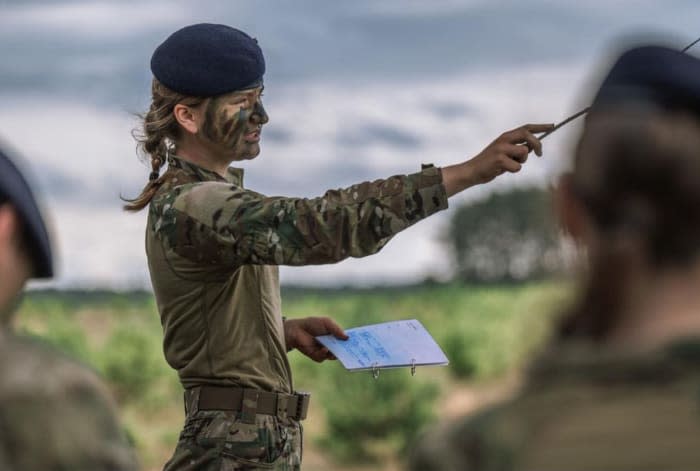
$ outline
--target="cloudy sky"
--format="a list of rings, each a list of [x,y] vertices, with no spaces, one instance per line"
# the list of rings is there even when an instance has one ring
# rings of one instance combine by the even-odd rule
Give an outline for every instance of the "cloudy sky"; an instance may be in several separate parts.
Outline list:
[[[187,24],[207,21],[234,25],[257,37],[267,57],[266,106],[272,119],[263,132],[261,157],[246,164],[246,186],[271,195],[312,196],[361,181],[416,171],[421,163],[452,164],[474,155],[501,132],[527,122],[556,122],[587,104],[589,88],[621,42],[644,35],[679,49],[700,35],[700,1],[529,0],[355,0],[348,2],[321,0],[183,0],[64,1],[0,0],[0,137],[25,158],[52,224],[60,272],[53,286],[149,287],[143,246],[145,214],[132,215],[121,212],[119,195],[136,196],[150,171],[137,158],[130,130],[139,124],[135,115],[148,107],[150,75],[148,66],[151,52],[168,34]],[[439,241],[450,215],[450,209],[399,234],[379,255],[332,266],[281,269],[284,283],[335,284],[404,283],[428,276],[447,277],[451,267],[449,256]],[[471,189],[451,201],[452,207],[496,189],[531,183],[547,184],[565,164],[575,126],[545,140],[545,158],[531,160],[521,174],[504,176],[491,186]]]

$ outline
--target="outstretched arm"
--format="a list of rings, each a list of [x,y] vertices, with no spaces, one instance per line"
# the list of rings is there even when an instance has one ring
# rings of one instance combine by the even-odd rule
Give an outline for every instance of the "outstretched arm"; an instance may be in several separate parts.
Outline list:
[[[443,182],[448,198],[472,186],[489,182],[498,176],[506,172],[517,173],[526,161],[530,151],[534,151],[536,155],[541,156],[542,152],[542,144],[534,133],[545,132],[553,128],[554,124],[528,124],[518,128],[505,132],[491,143],[480,153],[471,159],[462,163],[442,168]]]
[[[349,257],[363,257],[377,252],[396,234],[419,221],[447,207],[447,198],[469,187],[490,181],[503,172],[518,172],[531,150],[541,154],[541,142],[532,134],[550,129],[551,125],[526,125],[503,134],[471,160],[441,169],[429,166],[417,173],[357,184],[344,189],[331,190],[321,197],[310,199],[302,198],[270,197],[224,182],[206,182],[183,185],[153,200],[151,208],[153,228],[167,247],[181,256],[198,262],[235,267],[248,264],[303,265],[334,263]]]

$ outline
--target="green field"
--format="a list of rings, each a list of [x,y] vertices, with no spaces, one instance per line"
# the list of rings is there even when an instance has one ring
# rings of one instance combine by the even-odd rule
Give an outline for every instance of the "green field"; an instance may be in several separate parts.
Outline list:
[[[304,469],[378,468],[380,463],[387,469],[395,468],[407,446],[428,423],[471,408],[473,393],[512,375],[545,340],[553,317],[567,300],[569,289],[566,283],[540,282],[531,284],[497,286],[429,285],[400,288],[312,290],[290,288],[283,290],[284,314],[289,317],[329,315],[346,327],[395,319],[419,319],[434,336],[451,361],[449,367],[420,368],[414,378],[405,369],[384,371],[376,381],[366,372],[348,373],[337,362],[315,363],[295,352],[290,353],[296,388],[312,392],[311,416],[305,423]],[[164,362],[161,346],[161,327],[152,296],[148,293],[72,292],[29,292],[14,322],[19,332],[41,338],[92,366],[108,381],[117,400],[126,427],[136,446],[145,469],[161,469],[175,445],[183,420],[182,394],[176,375]]]

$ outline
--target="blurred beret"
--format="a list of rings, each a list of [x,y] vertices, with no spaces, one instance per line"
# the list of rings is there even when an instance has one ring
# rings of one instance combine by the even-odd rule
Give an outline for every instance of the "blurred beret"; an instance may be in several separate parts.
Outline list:
[[[593,103],[593,109],[603,106],[630,103],[654,105],[666,109],[687,109],[700,114],[700,59],[674,49],[658,46],[644,46],[631,49],[623,53],[614,64],[599,89]]]
[[[256,40],[240,30],[224,25],[203,23],[187,26],[175,32],[156,48],[151,59],[151,70],[156,79],[171,90],[186,95],[204,97],[214,96],[237,90],[252,88],[261,84],[265,68],[264,56]]]
[[[0,149],[0,202],[6,202],[12,205],[19,215],[24,226],[24,234],[27,240],[34,267],[33,278],[49,278],[53,276],[53,270],[52,253],[47,229],[35,199],[26,180],[16,166],[2,149]]]

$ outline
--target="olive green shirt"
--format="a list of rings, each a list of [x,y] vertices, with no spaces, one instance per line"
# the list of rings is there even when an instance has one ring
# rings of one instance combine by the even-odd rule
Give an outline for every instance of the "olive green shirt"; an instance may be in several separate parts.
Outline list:
[[[414,450],[410,466],[412,471],[535,470],[542,471],[593,470],[691,470],[700,467],[700,339],[675,343],[658,351],[641,354],[597,349],[579,345],[555,349],[535,362],[523,390],[512,400],[427,432]]]
[[[335,263],[349,257],[363,257],[377,252],[397,233],[429,215],[447,207],[447,198],[440,170],[428,165],[419,173],[358,184],[345,189],[328,191],[324,196],[310,199],[266,196],[243,188],[242,170],[230,168],[226,178],[176,157],[171,157],[161,186],[151,202],[146,237],[146,246],[151,277],[164,332],[164,350],[167,361],[177,371],[185,388],[202,384],[231,385],[291,393],[292,383],[283,329],[277,265],[305,265]]]

